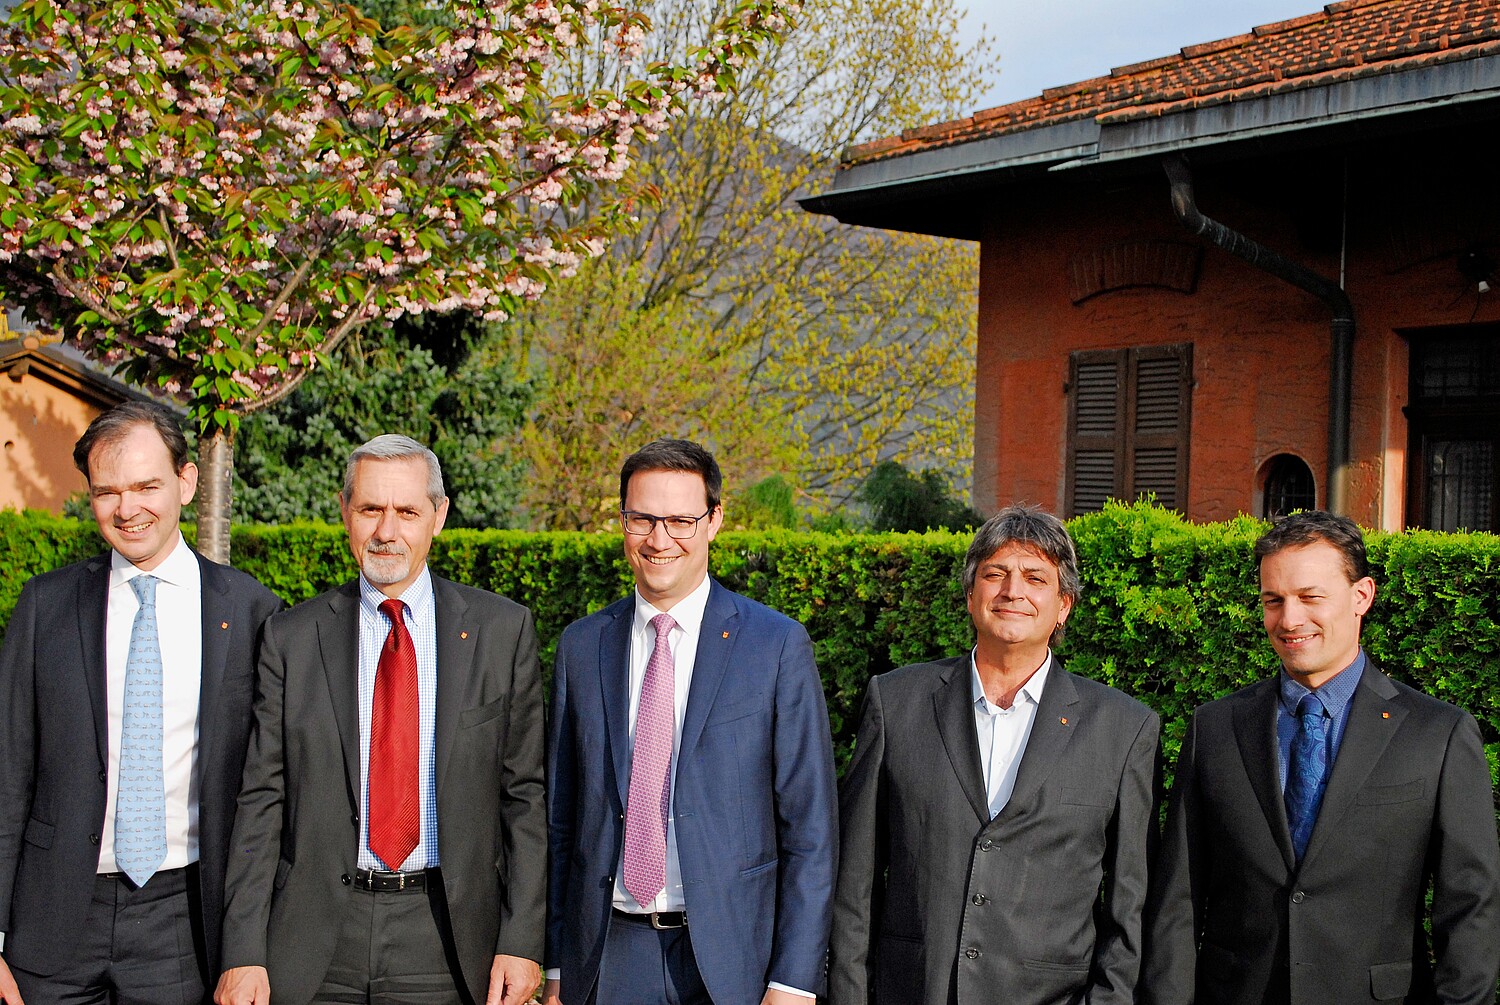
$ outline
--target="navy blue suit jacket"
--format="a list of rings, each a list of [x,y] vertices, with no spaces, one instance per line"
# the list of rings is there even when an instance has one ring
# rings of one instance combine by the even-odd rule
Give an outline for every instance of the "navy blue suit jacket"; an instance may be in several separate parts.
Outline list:
[[[74,955],[94,891],[107,798],[107,731],[105,629],[110,561],[109,553],[35,577],[25,586],[8,625],[0,655],[0,930],[8,930],[4,956],[32,973],[50,975],[67,965]],[[249,575],[198,557],[201,574],[202,662],[198,749],[195,760],[199,797],[199,885],[209,981],[217,974],[230,829],[248,742],[257,646],[265,620],[283,606],[279,598]]]
[[[826,705],[809,638],[798,622],[713,583],[705,611],[681,737],[672,802],[693,952],[709,993],[717,1005],[756,1005],[770,982],[822,993],[837,853],[837,797]],[[630,762],[628,660],[634,596],[569,625],[560,641],[553,684],[548,751],[550,874],[547,966],[560,968],[562,1000],[582,1004],[597,982],[622,844]]]

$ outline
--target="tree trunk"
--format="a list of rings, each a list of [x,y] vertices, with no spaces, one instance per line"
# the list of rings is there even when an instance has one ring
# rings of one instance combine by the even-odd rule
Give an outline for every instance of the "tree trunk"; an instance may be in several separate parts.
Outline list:
[[[227,565],[230,561],[230,535],[233,459],[232,433],[224,428],[216,428],[212,434],[205,433],[199,440],[199,478],[197,494],[197,550],[212,561]]]

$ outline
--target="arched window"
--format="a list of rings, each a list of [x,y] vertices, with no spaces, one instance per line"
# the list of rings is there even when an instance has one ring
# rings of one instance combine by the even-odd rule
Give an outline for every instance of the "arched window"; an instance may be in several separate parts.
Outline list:
[[[1313,475],[1307,464],[1297,456],[1290,454],[1278,454],[1269,459],[1263,467],[1265,473],[1262,503],[1262,517],[1273,520],[1298,510],[1312,510],[1316,508],[1316,489]]]

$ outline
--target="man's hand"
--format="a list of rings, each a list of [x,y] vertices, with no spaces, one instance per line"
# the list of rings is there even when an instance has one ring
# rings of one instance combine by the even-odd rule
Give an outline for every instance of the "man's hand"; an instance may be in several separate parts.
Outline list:
[[[546,981],[542,999],[542,1005],[563,1005],[560,996],[560,980],[556,979]]]
[[[519,957],[497,954],[492,965],[488,993],[484,1005],[518,1005],[529,1000],[541,980],[541,971],[537,962]]]
[[[768,988],[762,1000],[761,1005],[812,1005],[815,999],[795,994],[784,990]]]
[[[24,1005],[16,982],[8,966],[2,957],[0,957],[0,1003],[7,1005]]]
[[[246,966],[229,969],[222,974],[214,993],[213,1002],[217,1005],[268,1005],[270,998],[268,970],[261,966]]]

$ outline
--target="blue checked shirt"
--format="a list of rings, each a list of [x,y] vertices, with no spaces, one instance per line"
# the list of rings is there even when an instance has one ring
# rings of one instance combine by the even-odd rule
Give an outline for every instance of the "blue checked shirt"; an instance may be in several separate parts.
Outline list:
[[[1328,767],[1331,772],[1338,753],[1348,721],[1348,709],[1365,668],[1366,658],[1362,648],[1352,663],[1316,690],[1332,722],[1328,740]],[[1279,697],[1277,725],[1280,758],[1279,775],[1282,791],[1286,789],[1290,751],[1298,729],[1296,709],[1303,696],[1312,692],[1281,670],[1279,677]]]
[[[364,869],[413,871],[439,866],[434,744],[437,673],[435,603],[430,573],[425,567],[419,577],[399,598],[406,606],[405,623],[411,635],[416,653],[420,711],[420,763],[421,833],[419,842],[404,863],[383,863],[368,847],[368,801],[370,734],[375,676],[380,652],[392,625],[378,607],[387,597],[360,575],[360,608],[358,650],[358,705],[360,744],[360,826],[357,866]]]

